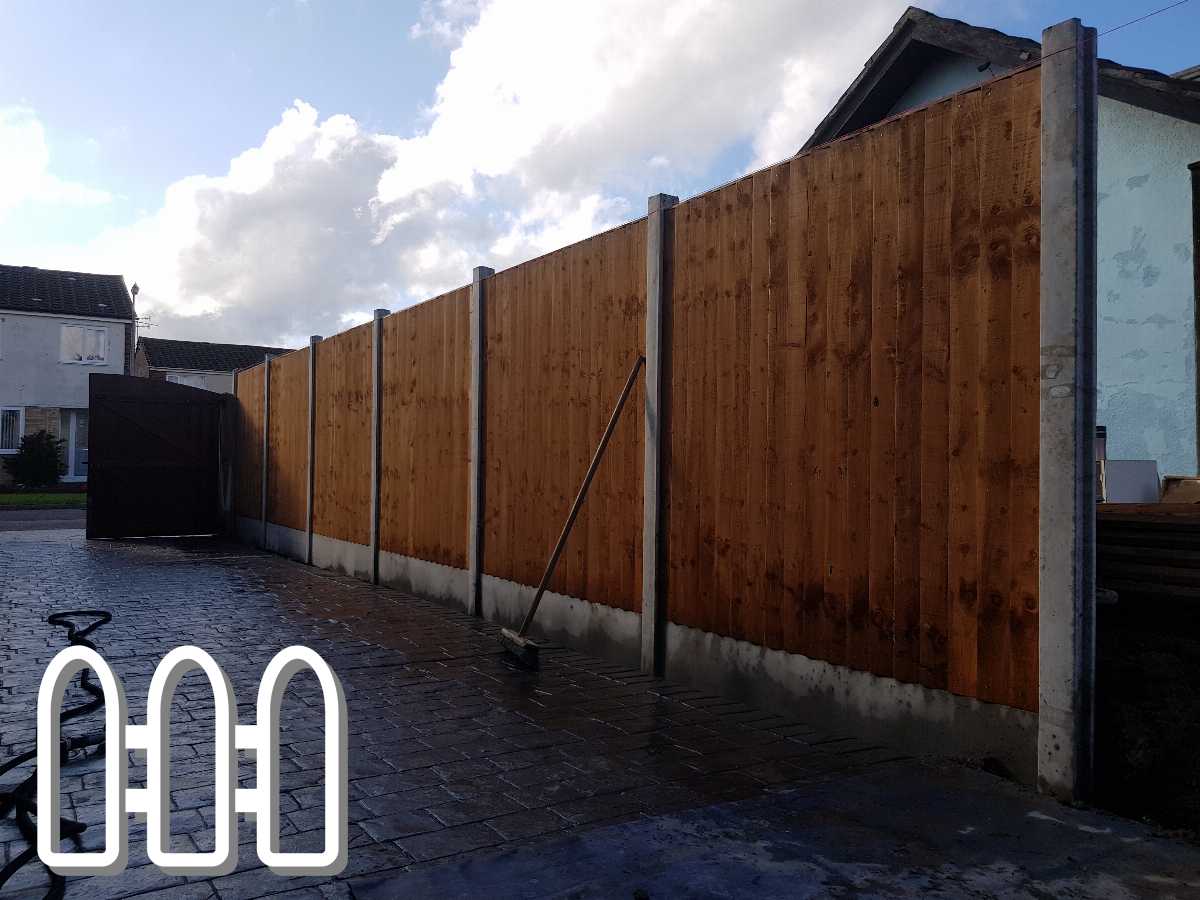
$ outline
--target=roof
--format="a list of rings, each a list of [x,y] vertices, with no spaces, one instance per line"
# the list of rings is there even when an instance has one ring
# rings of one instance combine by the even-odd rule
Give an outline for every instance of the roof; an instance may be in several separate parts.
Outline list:
[[[935,62],[956,56],[978,61],[982,82],[984,75],[997,76],[1036,62],[1041,56],[1040,42],[940,16],[915,7],[909,7],[845,92],[802,147],[801,152],[887,118],[899,98],[925,68]],[[1100,95],[1200,124],[1200,66],[1172,75],[1146,69],[1139,69],[1102,59],[1098,61]]]
[[[0,309],[6,310],[70,316],[86,316],[132,321],[135,308],[121,276],[40,269],[35,267],[0,265]]]
[[[277,348],[251,345],[226,344],[139,337],[137,347],[145,352],[148,367],[158,369],[174,369],[216,372],[229,372],[259,364],[267,355],[278,356],[292,351],[288,348]]]

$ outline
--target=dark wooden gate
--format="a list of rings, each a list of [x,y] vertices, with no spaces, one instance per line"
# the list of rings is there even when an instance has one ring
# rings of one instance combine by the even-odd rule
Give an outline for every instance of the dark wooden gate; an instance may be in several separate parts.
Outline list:
[[[222,431],[229,433],[229,396],[187,386],[129,376],[93,374],[89,379],[90,431],[87,526],[88,538],[212,534],[224,530],[223,455],[230,458],[228,441],[222,441]]]

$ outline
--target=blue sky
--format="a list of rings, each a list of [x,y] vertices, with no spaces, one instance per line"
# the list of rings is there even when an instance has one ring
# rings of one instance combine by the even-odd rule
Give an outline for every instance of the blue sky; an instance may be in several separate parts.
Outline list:
[[[635,0],[559,2],[535,15],[528,0],[442,0],[386,3],[277,0],[272,3],[55,3],[0,0],[0,25],[10,37],[0,58],[0,136],[19,157],[22,184],[0,184],[0,262],[118,271],[142,283],[144,308],[156,311],[160,334],[275,341],[336,329],[373,305],[400,306],[454,285],[477,261],[511,263],[639,214],[646,194],[660,190],[691,194],[797,147],[904,8],[889,0],[841,3],[841,21],[830,20],[827,5],[796,0],[665,2],[652,14]],[[1103,31],[1167,3],[945,1],[929,5],[942,14],[1036,38],[1045,25],[1077,14]],[[1200,62],[1200,0],[1104,37],[1100,55],[1170,72]]]

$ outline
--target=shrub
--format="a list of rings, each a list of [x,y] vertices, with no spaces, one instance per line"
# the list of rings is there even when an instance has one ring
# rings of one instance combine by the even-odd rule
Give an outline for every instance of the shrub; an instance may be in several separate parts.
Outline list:
[[[3,461],[4,467],[15,483],[23,486],[37,488],[55,485],[66,471],[66,467],[61,450],[64,441],[55,438],[45,430],[23,436],[18,453],[5,457]]]

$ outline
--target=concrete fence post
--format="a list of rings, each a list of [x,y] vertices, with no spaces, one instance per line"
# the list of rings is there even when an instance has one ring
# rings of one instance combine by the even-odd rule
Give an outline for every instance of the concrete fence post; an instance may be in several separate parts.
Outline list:
[[[226,518],[227,530],[240,540],[240,535],[238,527],[238,505],[240,466],[242,409],[238,395],[239,370],[235,369],[232,376],[232,386],[234,418],[232,433],[232,443],[230,473],[230,500],[228,514]]]
[[[268,460],[269,448],[270,391],[271,369],[271,355],[264,355],[263,396],[263,417],[261,455],[260,501],[261,535],[261,546],[265,548],[267,544],[268,488],[269,470]]]
[[[473,269],[470,299],[470,343],[471,365],[469,442],[470,451],[469,476],[470,480],[469,501],[469,554],[468,559],[470,588],[469,607],[472,615],[482,616],[482,576],[484,547],[483,522],[485,505],[486,317],[486,279],[496,274],[492,268],[480,266]]]
[[[1097,85],[1096,31],[1074,18],[1043,31],[1041,74],[1040,469],[1040,503],[1038,784],[1041,790],[1069,799],[1085,797],[1090,787],[1093,737],[1095,618],[1095,499],[1096,333]]]
[[[382,449],[383,331],[383,319],[390,314],[390,309],[374,309],[372,327],[372,414],[371,501],[370,540],[372,563],[372,584],[379,584],[380,538],[380,510]]]
[[[646,279],[645,368],[642,603],[641,616],[641,671],[662,676],[665,666],[666,606],[666,487],[669,434],[669,414],[671,291],[671,274],[673,234],[673,209],[679,198],[658,193],[649,197],[646,233]]]
[[[312,335],[309,339],[308,368],[308,409],[307,460],[306,511],[305,544],[305,564],[312,565],[314,492],[315,488],[315,451],[316,417],[316,346],[323,338],[319,335]]]
[[[1200,300],[1200,161],[1190,163],[1192,202],[1192,242],[1193,278],[1194,287],[1193,300],[1194,359],[1200,359],[1200,315],[1196,315],[1197,304]],[[1197,466],[1200,466],[1200,369],[1193,378],[1192,388],[1194,395],[1196,455]]]

